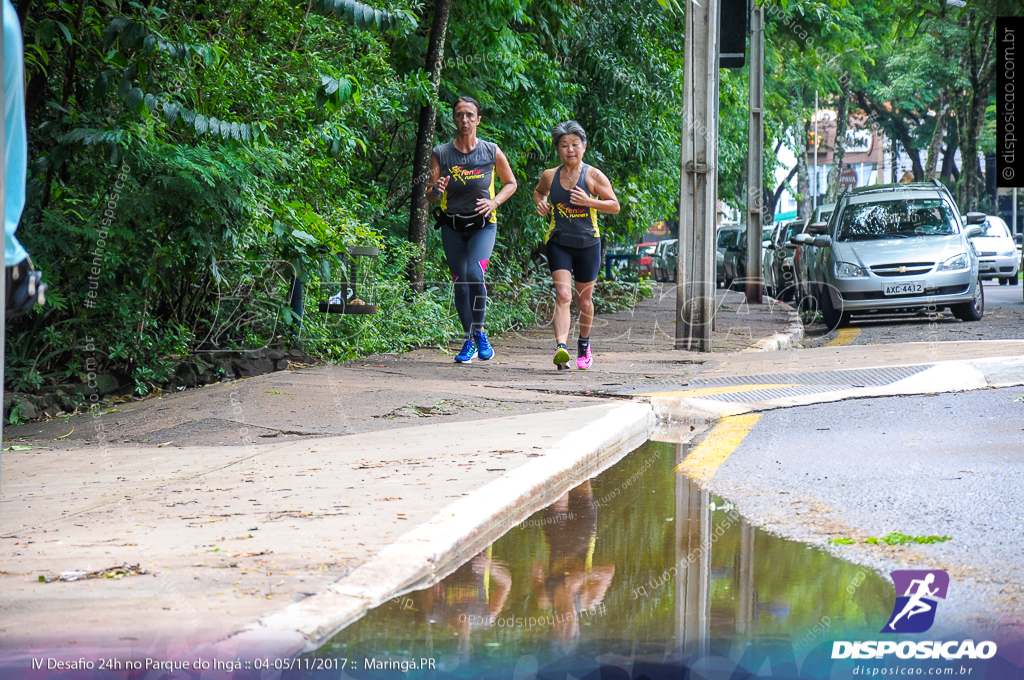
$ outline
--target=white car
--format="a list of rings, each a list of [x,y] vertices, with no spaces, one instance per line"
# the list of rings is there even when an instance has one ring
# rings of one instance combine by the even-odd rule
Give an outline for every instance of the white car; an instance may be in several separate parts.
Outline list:
[[[998,278],[1001,285],[1017,285],[1020,266],[1020,258],[1016,245],[1007,225],[999,216],[987,215],[982,226],[983,233],[970,239],[979,255],[979,273],[982,278],[988,280]]]

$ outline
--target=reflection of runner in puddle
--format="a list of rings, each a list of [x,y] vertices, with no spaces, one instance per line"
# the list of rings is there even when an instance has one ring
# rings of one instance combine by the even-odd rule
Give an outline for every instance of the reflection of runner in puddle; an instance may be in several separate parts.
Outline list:
[[[563,646],[574,646],[580,635],[579,615],[601,605],[615,572],[614,564],[594,567],[592,563],[596,540],[597,510],[594,506],[590,482],[588,481],[570,491],[544,510],[543,530],[549,551],[547,566],[537,561],[532,568],[531,581],[539,606],[555,611],[550,617],[554,641]]]
[[[426,591],[428,618],[429,623],[446,621],[458,635],[458,658],[463,662],[469,659],[471,648],[471,633],[473,629],[490,628],[503,609],[511,587],[511,574],[507,567],[492,558],[492,548],[488,547],[439,583]]]

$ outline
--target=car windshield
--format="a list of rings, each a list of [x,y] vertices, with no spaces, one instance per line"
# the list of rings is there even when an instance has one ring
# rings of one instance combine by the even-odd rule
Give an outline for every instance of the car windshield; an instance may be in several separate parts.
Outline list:
[[[981,225],[983,229],[983,233],[979,236],[984,237],[999,237],[1010,238],[1010,234],[1008,228],[1001,219],[989,217],[984,225]]]
[[[728,248],[735,245],[737,236],[740,233],[736,230],[729,229],[720,231],[718,235],[718,241],[717,248]]]
[[[657,246],[653,243],[652,245],[644,246],[642,247],[638,246],[637,254],[646,256],[653,255]]]
[[[918,236],[949,235],[956,233],[956,227],[948,207],[939,199],[922,199],[859,204],[847,206],[842,214],[837,233],[837,241],[852,241],[893,238],[906,238]]]

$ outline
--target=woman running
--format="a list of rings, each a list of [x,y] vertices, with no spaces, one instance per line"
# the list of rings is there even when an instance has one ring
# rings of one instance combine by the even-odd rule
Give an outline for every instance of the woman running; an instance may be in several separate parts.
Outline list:
[[[538,214],[551,218],[546,236],[547,257],[555,287],[556,307],[553,322],[557,345],[553,360],[559,370],[567,369],[570,356],[566,345],[570,328],[571,278],[575,278],[579,324],[577,369],[591,368],[593,358],[590,342],[590,333],[594,312],[592,295],[600,267],[601,245],[597,213],[617,214],[620,210],[619,203],[608,179],[601,171],[582,162],[586,148],[586,132],[575,120],[559,123],[551,132],[562,166],[545,170],[533,194]]]
[[[434,210],[441,227],[442,243],[454,285],[454,302],[465,336],[464,346],[454,360],[458,363],[470,363],[475,356],[486,361],[495,355],[487,338],[484,327],[487,294],[484,276],[496,239],[497,207],[506,201],[517,189],[517,183],[506,157],[496,144],[477,138],[477,128],[481,120],[479,103],[469,97],[461,97],[455,105],[453,118],[457,129],[457,136],[452,142],[434,147],[430,162],[431,191],[426,194],[430,203],[441,201],[440,212]],[[495,195],[495,174],[501,179],[502,189]]]

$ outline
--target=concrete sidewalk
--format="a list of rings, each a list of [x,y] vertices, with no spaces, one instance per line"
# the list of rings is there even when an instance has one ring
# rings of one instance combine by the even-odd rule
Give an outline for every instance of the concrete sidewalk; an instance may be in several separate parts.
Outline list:
[[[675,300],[670,293],[644,301],[630,312],[598,317],[593,336],[598,359],[594,370],[556,372],[550,362],[552,340],[546,327],[507,333],[495,339],[496,360],[454,366],[450,351],[423,349],[403,355],[283,372],[108,407],[95,414],[29,424],[6,431],[8,442],[20,448],[5,453],[0,521],[0,604],[4,609],[0,647],[7,652],[64,648],[69,654],[82,647],[158,657],[222,640],[244,629],[247,641],[269,632],[284,653],[359,615],[385,597],[458,565],[461,550],[478,550],[513,525],[649,438],[656,422],[650,407],[587,393],[586,381],[622,382],[639,373],[669,377],[700,368],[707,357],[671,350]],[[725,292],[716,338],[723,349],[739,350],[791,328],[789,311],[767,305],[747,307],[739,294]],[[406,555],[399,570],[380,563],[419,530],[431,533],[435,542],[412,538],[422,560]],[[94,572],[128,564],[148,573],[62,582],[63,572]],[[289,603],[302,603],[299,626]],[[576,385],[571,395],[556,390]]]
[[[622,456],[654,432],[657,395],[704,384],[750,382],[753,375],[802,384],[806,373],[852,367],[908,371],[904,366],[1023,355],[1024,343],[928,343],[928,347],[856,346],[795,351],[794,315],[786,306],[746,306],[739,294],[727,294],[714,339],[726,351],[702,355],[672,350],[672,295],[644,301],[635,311],[601,317],[593,335],[598,359],[591,371],[553,371],[549,328],[508,333],[495,340],[496,360],[455,367],[450,352],[423,349],[401,355],[278,373],[115,406],[102,414],[30,424],[8,431],[8,443],[31,448],[5,452],[0,513],[0,604],[4,609],[0,646],[6,656],[41,649],[100,649],[160,658],[220,641],[234,650],[273,643],[280,654],[306,648],[387,598],[439,578],[469,550],[475,550],[571,487]],[[62,572],[100,570],[136,564],[148,574],[73,581],[57,581]],[[687,427],[666,436],[682,441],[701,432]]]

